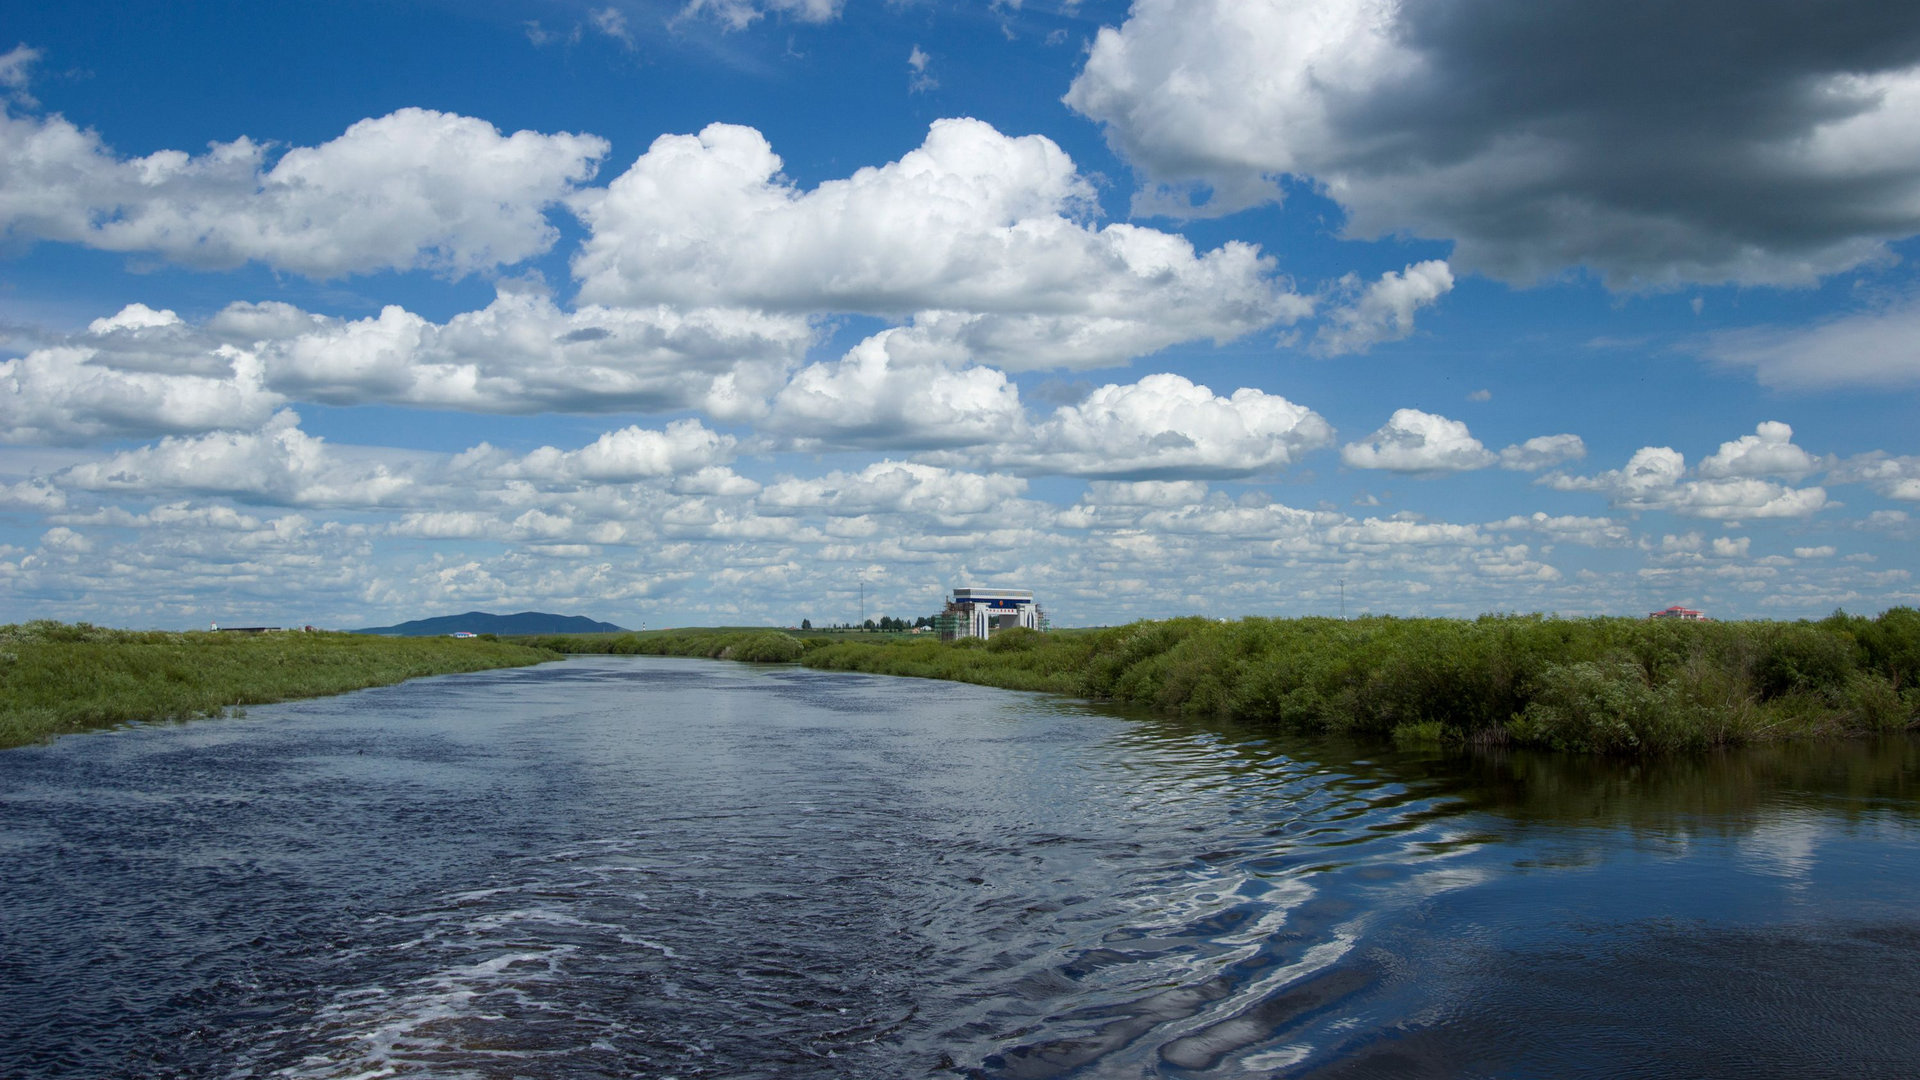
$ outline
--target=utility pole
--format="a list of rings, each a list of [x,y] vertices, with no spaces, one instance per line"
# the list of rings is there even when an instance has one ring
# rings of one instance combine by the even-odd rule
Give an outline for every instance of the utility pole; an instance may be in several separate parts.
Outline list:
[[[1344,604],[1344,579],[1339,579],[1340,613],[1340,617],[1343,622],[1346,618]]]
[[[864,629],[865,622],[864,585],[864,579],[860,580],[860,621],[859,626]]]

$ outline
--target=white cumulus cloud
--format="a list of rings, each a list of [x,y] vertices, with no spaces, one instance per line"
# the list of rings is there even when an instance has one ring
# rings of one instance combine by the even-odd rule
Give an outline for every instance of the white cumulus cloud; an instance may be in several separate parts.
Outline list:
[[[804,318],[734,309],[681,309],[665,305],[631,308],[584,307],[565,312],[538,288],[503,288],[493,304],[438,324],[393,305],[376,317],[358,320],[325,319],[261,349],[269,385],[293,397],[332,404],[388,403],[505,413],[655,411],[694,407],[726,419],[757,415],[813,339]]]
[[[1516,515],[1490,524],[1489,528],[1507,530],[1526,530],[1541,533],[1553,542],[1568,542],[1590,547],[1624,547],[1631,543],[1632,533],[1626,526],[1610,518],[1573,515],[1552,515],[1537,511],[1527,516]]]
[[[1735,520],[1809,517],[1829,504],[1824,487],[1797,488],[1751,476],[1727,475],[1697,478],[1689,474],[1683,455],[1669,447],[1645,447],[1635,452],[1625,467],[1584,478],[1555,473],[1542,478],[1541,482],[1560,491],[1587,491],[1605,494],[1614,507],[1637,511],[1664,510],[1683,515],[1718,520]],[[1722,446],[1723,452],[1738,442]]]
[[[1585,444],[1578,435],[1564,434],[1536,437],[1494,453],[1473,437],[1465,423],[1417,409],[1405,408],[1396,410],[1387,423],[1364,440],[1342,447],[1342,461],[1351,467],[1411,473],[1469,471],[1498,464],[1503,468],[1519,471],[1535,471],[1585,456]]]
[[[1876,451],[1847,458],[1828,474],[1827,479],[1835,483],[1858,483],[1867,485],[1886,497],[1904,500],[1920,500],[1920,456],[1898,456]]]
[[[1703,477],[1730,477],[1778,476],[1795,480],[1817,470],[1821,465],[1807,451],[1791,442],[1793,432],[1790,425],[1776,421],[1765,421],[1757,426],[1756,433],[1723,443],[1716,453],[1701,461],[1698,470]]]
[[[787,478],[768,485],[756,499],[761,511],[770,514],[825,513],[839,517],[882,513],[922,515],[940,522],[956,523],[961,520],[999,514],[1023,498],[1028,482],[1018,477],[994,473],[983,474],[923,464],[887,460],[854,472],[835,471],[816,478]]]
[[[681,19],[703,16],[714,19],[727,29],[736,31],[743,30],[769,14],[788,17],[804,23],[822,24],[839,18],[845,0],[688,0],[677,17]]]
[[[1586,457],[1585,442],[1576,434],[1562,434],[1535,437],[1505,448],[1500,453],[1500,463],[1503,468],[1518,471],[1536,471]]]
[[[1407,472],[1465,471],[1483,468],[1496,463],[1500,459],[1470,434],[1467,424],[1416,409],[1403,408],[1396,411],[1385,425],[1361,442],[1347,444],[1341,451],[1342,462],[1352,467]]]
[[[724,419],[758,417],[812,343],[815,332],[804,317],[733,309],[603,308],[560,309],[541,288],[508,281],[488,307],[436,323],[396,305],[363,320],[317,316],[280,302],[231,304],[201,325],[137,303],[92,322],[84,334],[0,364],[0,441],[66,443],[256,426],[289,400],[335,405],[387,404],[488,413],[669,411],[695,408]]]
[[[547,445],[518,458],[508,457],[485,443],[456,457],[452,464],[455,471],[471,470],[494,477],[559,482],[622,483],[694,473],[731,461],[736,443],[734,436],[714,432],[693,418],[673,421],[663,431],[633,426],[605,433],[579,450],[564,451]]]
[[[1060,147],[1042,136],[1010,137],[975,119],[935,121],[921,147],[890,163],[803,191],[779,177],[780,161],[758,130],[726,124],[709,125],[698,135],[665,135],[606,189],[579,193],[571,202],[591,232],[572,264],[586,303],[711,305],[797,312],[847,312],[965,322],[965,335],[1009,353],[1033,352],[1001,366],[1076,366],[1089,348],[1103,365],[1194,337],[1228,339],[1308,313],[1312,305],[1274,276],[1274,262],[1250,245],[1233,241],[1204,254],[1179,235],[1122,223],[1096,228],[1082,220],[1093,210],[1093,190]]]
[[[955,350],[928,346],[905,328],[894,328],[860,342],[841,359],[806,366],[778,393],[765,426],[805,446],[870,445],[892,448],[926,448],[968,446],[1007,436],[1025,427],[1017,389],[998,369],[955,362]]]
[[[1401,272],[1388,271],[1361,292],[1356,299],[1327,313],[1324,323],[1315,336],[1313,350],[1324,356],[1364,351],[1376,344],[1404,339],[1413,333],[1415,311],[1435,302],[1452,289],[1455,280],[1445,260],[1431,260],[1409,265]],[[1359,289],[1359,278],[1350,274],[1341,283],[1349,291]]]
[[[192,437],[169,437],[153,444],[70,467],[56,478],[62,486],[81,490],[149,495],[176,492],[232,496],[243,500],[274,504],[351,507],[390,504],[406,494],[415,483],[411,477],[380,462],[345,458],[299,428],[299,416],[283,409],[259,429],[219,431]]]
[[[0,362],[0,440],[15,443],[72,444],[96,439],[196,433],[224,427],[260,425],[286,400],[266,386],[264,369],[257,356],[236,347],[197,335],[174,313],[132,303],[115,315],[92,320],[87,332],[62,345],[33,350],[21,358]]]
[[[973,452],[978,459],[1027,472],[1128,480],[1229,478],[1273,473],[1332,441],[1334,431],[1319,414],[1277,395],[1243,387],[1224,397],[1175,373],[1151,374],[1132,384],[1108,384],[1092,391],[1080,404],[1063,406],[1031,428],[1026,437],[1000,442]]]
[[[195,155],[169,149],[138,158],[120,158],[95,134],[60,117],[0,116],[0,217],[0,235],[22,240],[70,242],[110,251],[152,254],[191,267],[226,268],[250,261],[317,278],[381,270],[425,268],[458,275],[521,261],[547,251],[559,235],[545,213],[592,176],[608,144],[597,136],[523,131],[504,136],[484,120],[410,107],[356,123],[338,138],[318,146],[292,148],[271,161],[270,145],[243,137]]]

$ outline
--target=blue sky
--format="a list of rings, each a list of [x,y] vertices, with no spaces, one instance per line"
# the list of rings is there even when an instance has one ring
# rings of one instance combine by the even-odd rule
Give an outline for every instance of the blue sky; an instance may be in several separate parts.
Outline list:
[[[260,622],[355,626],[478,608],[582,613],[630,626],[851,620],[864,581],[868,614],[925,615],[957,584],[1032,587],[1062,625],[1179,613],[1305,615],[1348,612],[1637,614],[1678,602],[1724,617],[1806,617],[1914,603],[1920,347],[1920,11],[1889,3],[1579,3],[1518,9],[1492,0],[1138,0],[1134,3],[757,0],[493,3],[42,4],[0,20],[0,570],[11,620],[48,616],[141,627]]]

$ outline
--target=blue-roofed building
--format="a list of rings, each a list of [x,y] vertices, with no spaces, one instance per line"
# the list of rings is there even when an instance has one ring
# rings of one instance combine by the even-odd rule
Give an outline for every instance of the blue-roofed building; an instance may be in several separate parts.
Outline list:
[[[948,641],[971,637],[985,639],[1000,630],[1021,627],[1043,631],[1049,627],[1044,611],[1037,603],[1032,592],[1025,590],[973,587],[956,588],[942,615],[935,620],[942,640]]]

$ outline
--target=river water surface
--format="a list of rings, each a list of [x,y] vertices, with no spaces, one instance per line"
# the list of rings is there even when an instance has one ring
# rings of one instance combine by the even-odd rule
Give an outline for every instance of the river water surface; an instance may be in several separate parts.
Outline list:
[[[0,1077],[41,1077],[1720,1077],[1920,1076],[1920,750],[1913,741],[1791,748],[1640,766],[1535,755],[1390,751],[1107,711],[1073,702],[946,683],[671,659],[587,656],[536,668],[446,677],[183,725],[139,726],[0,753]]]

